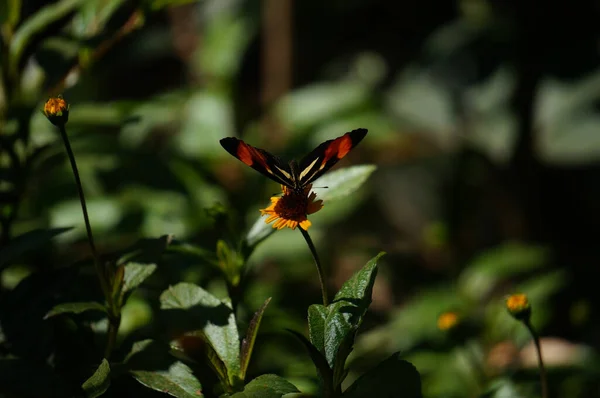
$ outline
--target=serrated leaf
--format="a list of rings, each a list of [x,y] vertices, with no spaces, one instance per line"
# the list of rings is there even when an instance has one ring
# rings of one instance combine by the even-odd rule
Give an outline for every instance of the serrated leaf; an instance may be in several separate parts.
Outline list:
[[[313,189],[317,194],[317,198],[322,200],[326,203],[344,198],[354,192],[364,184],[368,178],[376,169],[376,165],[359,165],[340,169],[330,172],[316,180],[313,184]],[[266,224],[265,221],[269,216],[261,216],[255,222],[248,232],[245,240],[250,252],[252,248],[272,234],[275,230],[271,224]],[[319,187],[328,187],[326,188],[317,188]]]
[[[97,369],[92,376],[83,383],[82,387],[85,393],[87,398],[95,398],[100,396],[104,394],[108,389],[110,385],[110,366],[107,360],[103,359],[101,363]]]
[[[193,374],[191,369],[186,365],[178,361],[173,363],[165,370],[148,371],[146,370],[136,370],[130,371],[134,378],[142,384],[154,390],[159,391],[178,398],[196,398],[203,397],[202,388],[200,383]]]
[[[32,15],[28,17],[22,25],[16,31],[10,43],[9,54],[9,72],[12,76],[16,75],[24,52],[31,40],[45,29],[51,24],[65,17],[73,12],[87,0],[63,0],[45,6]]]
[[[329,366],[325,357],[305,336],[291,329],[286,329],[301,341],[307,350],[318,372],[320,379],[323,384],[324,394],[325,397],[330,397],[334,390],[332,382],[333,380],[333,373]]]
[[[53,238],[58,235],[73,229],[70,227],[64,228],[41,229],[30,231],[23,234],[12,239],[9,244],[0,250],[0,269],[14,261],[24,254],[35,250],[48,243]]]
[[[232,398],[281,398],[283,395],[291,393],[296,393],[300,392],[294,385],[280,376],[272,374],[268,374],[259,376],[246,385],[243,391],[231,395]]]
[[[344,283],[339,291],[335,296],[333,302],[327,307],[328,313],[327,317],[325,321],[324,343],[325,356],[330,366],[334,367],[340,346],[350,333],[354,333],[362,321],[362,318],[366,312],[371,301],[371,295],[373,286],[377,272],[377,263],[379,258],[385,253],[381,252],[367,263],[362,269],[357,272],[348,280]]]
[[[144,264],[131,262],[126,264],[125,267],[124,283],[123,285],[122,292],[125,293],[130,291],[134,289],[143,283],[157,268],[156,264]]]
[[[165,315],[169,317],[169,321],[172,326],[181,330],[190,331],[201,330],[209,343],[226,366],[231,385],[236,384],[240,374],[240,360],[239,356],[240,344],[238,331],[234,315],[230,307],[220,300],[198,286],[188,283],[181,283],[163,292],[160,297],[161,309],[165,311]]]
[[[72,303],[62,303],[57,305],[44,316],[44,320],[54,316],[65,313],[70,313],[79,314],[88,311],[95,311],[106,312],[106,307],[98,302],[76,302]]]
[[[271,300],[269,297],[254,315],[250,322],[246,335],[242,342],[241,348],[240,375],[241,379],[244,380],[246,375],[246,373],[250,360],[258,331],[262,318],[267,307]]]
[[[399,353],[394,354],[360,377],[346,390],[342,396],[344,398],[362,398],[367,397],[390,398],[402,397],[403,398],[422,398],[420,375],[414,366],[408,362],[401,359]]]

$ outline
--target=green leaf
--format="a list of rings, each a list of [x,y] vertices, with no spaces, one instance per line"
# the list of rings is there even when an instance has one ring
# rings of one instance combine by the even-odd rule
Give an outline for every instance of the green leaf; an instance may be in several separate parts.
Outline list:
[[[21,13],[21,0],[6,0],[4,1],[0,1],[0,26],[5,25],[11,29],[15,27],[19,21]]]
[[[44,320],[54,316],[65,313],[70,313],[79,314],[88,311],[100,311],[106,313],[106,307],[98,302],[75,302],[71,303],[62,303],[57,305],[44,316]]]
[[[45,245],[54,237],[73,228],[67,227],[69,228],[58,228],[33,230],[18,236],[11,240],[9,244],[0,251],[0,270],[5,266],[16,260],[25,253],[31,252]]]
[[[258,331],[262,318],[267,307],[271,300],[269,297],[254,315],[250,322],[246,335],[242,342],[241,348],[240,375],[241,379],[244,380],[246,375],[246,373],[250,360]]]
[[[125,267],[124,283],[123,285],[122,292],[125,293],[130,291],[134,289],[144,282],[157,268],[156,264],[144,264],[131,262],[126,264]]]
[[[325,324],[327,319],[328,311],[323,305],[318,304],[314,304],[309,307],[308,311],[308,315],[309,337],[311,342],[321,353],[325,353],[324,345],[325,339]]]
[[[346,81],[313,84],[303,88],[294,90],[279,101],[276,107],[278,118],[291,131],[308,129],[327,119],[331,119],[333,115],[345,113],[355,110],[368,100],[369,94],[368,86],[358,83]]]
[[[189,367],[181,362],[178,361],[173,363],[165,370],[148,371],[146,370],[135,370],[130,372],[137,381],[146,386],[154,390],[159,391],[178,398],[196,398],[203,397],[201,384],[196,378]]]
[[[95,398],[100,396],[104,394],[108,389],[110,385],[110,367],[108,361],[105,359],[103,359],[100,365],[92,376],[83,383],[82,387],[85,393],[87,398]]]
[[[339,200],[353,193],[363,185],[369,177],[377,168],[375,165],[357,165],[340,169],[327,173],[313,182],[313,189],[317,194],[318,199],[325,201]]]
[[[344,198],[354,192],[364,184],[368,178],[376,169],[376,165],[359,165],[340,169],[328,173],[316,180],[313,184],[313,189],[317,194],[317,198],[322,200],[326,203]],[[261,216],[255,222],[248,232],[245,240],[250,252],[259,243],[276,231],[271,224],[266,224],[265,221],[268,216]],[[325,208],[320,211],[326,211],[326,206]]]
[[[168,345],[149,340],[135,342],[131,351],[126,357],[124,361],[131,375],[140,383],[152,389],[180,398],[193,398],[203,397],[201,384],[193,374],[192,370],[186,365],[179,361],[170,354]]]
[[[507,278],[513,277],[542,267],[546,262],[548,256],[548,252],[545,248],[515,243],[508,243],[486,251],[477,257],[462,273],[459,279],[458,284],[460,292],[473,299],[478,300],[486,296],[500,283]]]
[[[243,391],[230,396],[233,398],[279,398],[286,394],[293,393],[299,393],[300,391],[292,384],[280,376],[272,374],[265,375],[262,375],[256,378],[246,385]]]
[[[207,341],[226,365],[231,385],[235,385],[240,375],[240,360],[239,356],[240,344],[238,331],[234,315],[230,307],[220,300],[196,285],[188,283],[181,283],[163,292],[160,297],[161,308],[170,319],[171,325],[189,331],[201,330]]]
[[[367,263],[362,269],[357,272],[347,281],[342,286],[340,290],[335,296],[333,302],[327,307],[328,313],[325,323],[324,342],[325,356],[330,366],[333,367],[341,345],[350,333],[354,333],[362,321],[362,318],[370,305],[372,289],[377,272],[377,263],[379,259],[385,253],[381,252]]]
[[[74,11],[87,0],[63,0],[49,5],[42,8],[33,15],[27,18],[15,33],[10,44],[9,53],[9,73],[13,76],[17,76],[18,68],[25,50],[34,37],[42,32],[51,24],[65,17]]]
[[[422,398],[420,375],[414,366],[408,362],[401,359],[399,354],[395,353],[359,378],[344,392],[343,398],[362,398],[366,397],[391,398],[401,397],[404,398]]]
[[[123,4],[125,0],[87,0],[82,6],[80,10],[74,18],[72,23],[73,35],[80,39],[87,39],[95,36],[101,33],[110,19],[119,9]]]

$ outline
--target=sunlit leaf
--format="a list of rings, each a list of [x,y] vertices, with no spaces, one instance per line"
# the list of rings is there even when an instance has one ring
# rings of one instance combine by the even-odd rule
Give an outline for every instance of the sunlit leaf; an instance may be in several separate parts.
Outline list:
[[[371,302],[371,294],[377,271],[377,262],[384,253],[380,253],[372,259],[360,270],[344,283],[331,304],[326,307],[319,305],[311,305],[308,312],[309,332],[312,345],[325,357],[328,366],[332,371],[333,389],[338,389],[346,375],[345,362],[352,349],[356,332]]]
[[[45,315],[44,320],[49,318],[60,314],[67,313],[79,314],[88,311],[93,311],[106,312],[106,307],[98,302],[75,302],[71,303],[62,303],[57,305],[50,311]]]
[[[318,198],[324,200],[325,206],[332,201],[338,200],[346,197],[354,192],[363,185],[371,174],[376,170],[376,166],[372,165],[359,165],[336,170],[328,173],[316,180],[313,184],[313,189],[317,194]],[[276,231],[271,224],[267,224],[263,221],[269,216],[260,216],[250,229],[246,237],[246,242],[249,247],[252,248]],[[321,212],[327,211],[326,206]]]
[[[180,398],[197,398],[203,396],[201,384],[193,374],[192,370],[186,365],[179,361],[169,353],[169,346],[165,344],[150,340],[145,340],[134,343],[131,351],[126,357],[124,362],[130,374],[138,381],[142,384],[152,389]]]
[[[322,176],[313,183],[313,189],[317,194],[318,198],[327,202],[343,198],[353,193],[365,183],[368,178],[376,169],[376,165],[357,165],[332,171]]]
[[[399,354],[396,353],[373,368],[359,378],[346,390],[342,396],[346,398],[383,397],[422,398],[420,376],[417,370],[413,365],[406,361],[401,359]]]
[[[325,323],[324,342],[325,356],[330,366],[333,368],[340,347],[348,335],[355,332],[362,322],[362,318],[366,312],[371,302],[371,297],[372,289],[377,271],[377,265],[379,258],[385,253],[381,253],[372,259],[360,270],[353,275],[349,280],[344,283],[339,291],[335,296],[333,301],[327,308],[328,313]]]
[[[272,374],[268,374],[259,376],[246,385],[243,391],[230,396],[233,398],[279,398],[286,394],[299,392],[299,390],[291,383],[280,376]]]
[[[146,370],[134,370],[130,372],[137,381],[146,386],[154,390],[159,391],[178,398],[196,398],[203,397],[202,391],[202,387],[200,383],[193,374],[192,370],[186,365],[178,361],[173,363],[165,370],[148,371]]]
[[[166,316],[172,315],[171,321],[190,331],[201,330],[209,343],[227,367],[231,384],[235,383],[240,374],[240,359],[239,355],[240,341],[234,314],[229,306],[200,287],[189,283],[180,283],[163,292],[160,297],[161,309],[167,311]]]
[[[98,397],[102,395],[107,391],[110,386],[110,367],[108,361],[104,358],[101,363],[93,375],[83,383],[82,387],[85,393],[87,398],[94,398]]]
[[[125,293],[130,291],[134,289],[143,283],[156,269],[156,264],[145,264],[130,262],[125,265],[124,283],[123,285],[122,292]]]

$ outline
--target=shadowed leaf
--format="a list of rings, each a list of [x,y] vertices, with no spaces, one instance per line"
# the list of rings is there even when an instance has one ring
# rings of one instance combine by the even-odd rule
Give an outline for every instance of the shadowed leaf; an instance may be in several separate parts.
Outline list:
[[[25,253],[32,252],[46,244],[54,237],[68,231],[73,228],[67,228],[40,229],[27,232],[12,239],[9,245],[0,250],[0,270],[5,266],[16,260]]]
[[[255,314],[249,324],[246,336],[242,341],[241,352],[241,371],[240,376],[242,380],[244,380],[249,363],[260,324],[264,313],[267,307],[271,300],[271,298],[268,298]]]
[[[414,366],[405,360],[400,359],[399,353],[395,353],[359,378],[344,392],[343,398],[362,398],[367,397],[390,398],[402,397],[403,398],[422,398],[420,375]]]

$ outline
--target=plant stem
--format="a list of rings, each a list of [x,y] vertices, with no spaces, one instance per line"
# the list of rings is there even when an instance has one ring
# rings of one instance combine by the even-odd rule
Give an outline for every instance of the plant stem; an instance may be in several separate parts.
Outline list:
[[[302,228],[303,227],[298,227],[300,230],[309,247],[313,257],[318,273],[322,293],[323,305],[326,306],[329,304],[327,287],[326,286],[326,282],[323,269],[321,264],[315,247],[307,231]]]
[[[111,292],[106,279],[106,275],[100,261],[94,241],[91,225],[88,214],[84,193],[74,154],[71,147],[66,130],[65,125],[63,124],[58,126],[71,166],[77,188],[85,224],[88,240],[92,253],[94,264],[104,296],[107,302],[109,317],[109,324],[105,358],[108,358],[114,346],[120,322],[120,314],[114,314],[115,310]]]
[[[108,317],[109,321],[107,337],[107,342],[106,344],[104,357],[109,358],[115,345],[117,337],[120,324],[121,318],[120,314],[115,316],[109,315]]]
[[[528,320],[523,322],[533,338],[536,349],[540,371],[540,378],[542,393],[542,398],[548,398],[548,388],[546,370],[543,362],[539,337],[535,330]]]

